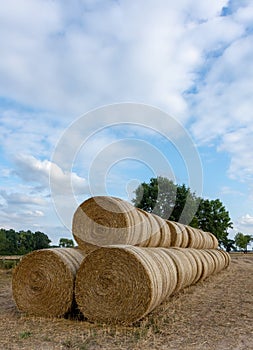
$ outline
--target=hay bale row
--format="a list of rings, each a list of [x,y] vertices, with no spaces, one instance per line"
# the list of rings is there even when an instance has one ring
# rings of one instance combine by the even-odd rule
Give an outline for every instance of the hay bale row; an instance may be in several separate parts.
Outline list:
[[[100,248],[86,256],[80,249],[65,248],[47,249],[35,251],[26,255],[14,270],[12,281],[13,297],[19,310],[37,316],[63,316],[70,311],[75,304],[75,298],[81,312],[91,321],[115,323],[131,323],[138,320],[150,312],[166,298],[172,294],[188,286],[203,280],[212,274],[217,273],[228,266],[230,262],[230,255],[222,250],[212,249],[203,250],[190,248],[148,248],[118,245],[109,247]]]
[[[158,216],[144,211],[119,198],[103,196],[99,196],[90,198],[82,203],[77,209],[74,214],[72,222],[72,231],[74,237],[81,249],[88,253],[102,246],[121,244],[144,247],[163,247],[167,248],[172,246],[181,247],[188,247],[200,249],[214,249],[218,247],[218,242],[216,238],[213,234],[181,224],[171,221],[165,220]]]
[[[170,295],[190,285],[198,282],[228,266],[230,258],[228,254],[217,249],[218,243],[214,235],[171,221],[165,220],[156,215],[145,212],[118,198],[98,196],[90,198],[78,207],[73,218],[73,235],[80,248],[57,248],[38,250],[26,255],[21,261],[14,271],[12,281],[13,297],[19,310],[38,316],[62,316],[71,311],[76,302],[81,312],[91,321],[114,323],[118,322],[128,324],[138,320],[150,312]]]
[[[187,225],[184,225],[180,223],[167,220],[165,221],[169,227],[171,235],[171,246],[176,247],[188,248],[205,249],[214,249],[218,248],[218,241],[216,237],[212,233],[203,231],[203,230],[191,227]]]
[[[102,247],[94,251],[84,259],[77,273],[75,289],[76,301],[81,312],[91,321],[103,323],[114,323],[131,324],[145,316],[172,294],[211,275],[220,271],[229,265],[229,255],[223,251],[205,249],[201,250],[190,248],[147,248],[121,245],[121,246]]]
[[[39,316],[62,316],[71,311],[74,298],[74,284],[77,271],[85,255],[81,250],[74,248],[51,248],[49,249],[38,250],[24,256],[13,272],[12,283],[13,298],[19,310],[31,314]]]

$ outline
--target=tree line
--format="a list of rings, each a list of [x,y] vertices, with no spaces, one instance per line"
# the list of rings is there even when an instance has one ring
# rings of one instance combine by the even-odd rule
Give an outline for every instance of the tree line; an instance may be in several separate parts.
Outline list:
[[[222,202],[218,199],[210,200],[199,197],[188,187],[184,184],[178,185],[172,181],[164,177],[150,178],[149,183],[144,182],[138,186],[135,192],[135,198],[132,200],[135,206],[148,212],[152,212],[166,219],[178,222],[213,233],[217,237],[220,247],[224,247],[227,251],[240,249],[246,250],[250,242],[253,241],[253,237],[249,235],[243,235],[241,232],[236,235],[234,240],[228,238],[229,230],[233,225],[228,212]]]
[[[18,232],[13,229],[8,230],[1,228],[0,231],[0,255],[23,255],[35,250],[39,249],[48,248],[51,241],[45,233],[39,231],[33,232],[29,230],[25,231],[22,230]]]
[[[0,255],[23,255],[35,250],[56,247],[74,247],[74,243],[72,239],[60,238],[58,246],[50,246],[51,241],[48,236],[44,233],[39,231],[33,232],[29,230],[25,231],[22,230],[17,232],[13,229],[6,229],[0,228]]]

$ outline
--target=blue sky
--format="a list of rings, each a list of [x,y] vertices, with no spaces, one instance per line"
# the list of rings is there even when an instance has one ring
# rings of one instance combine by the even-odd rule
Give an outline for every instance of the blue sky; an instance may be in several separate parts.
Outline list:
[[[170,177],[178,183],[185,183],[205,198],[221,200],[229,212],[234,225],[231,237],[238,231],[253,235],[253,151],[252,147],[253,127],[253,4],[251,0],[229,1],[225,0],[127,1],[74,0],[70,2],[55,0],[10,0],[1,4],[0,15],[1,52],[0,59],[0,163],[0,226],[6,228],[40,230],[48,234],[53,243],[58,243],[59,237],[71,237],[71,219],[76,206],[91,194],[112,194],[130,200],[137,185],[153,176],[161,175]],[[125,111],[125,101],[134,106],[143,106],[138,113],[138,127],[130,111]],[[187,154],[187,147],[180,151],[182,136],[195,146]],[[197,154],[200,160],[202,172],[190,162]],[[111,126],[117,103],[123,108],[117,109],[116,125]],[[173,119],[180,133],[169,130]],[[81,130],[72,128],[79,119],[82,123]],[[68,187],[71,179],[73,190]]]

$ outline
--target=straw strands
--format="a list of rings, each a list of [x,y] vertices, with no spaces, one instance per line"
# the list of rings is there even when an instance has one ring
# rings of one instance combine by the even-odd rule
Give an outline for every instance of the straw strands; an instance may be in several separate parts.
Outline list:
[[[83,261],[77,273],[75,290],[76,300],[81,311],[90,321],[112,323],[130,324],[140,319],[150,312],[170,295],[183,288],[204,279],[210,275],[224,269],[227,265],[226,253],[218,250],[200,250],[188,248],[146,248],[121,245],[100,248],[88,255]]]
[[[38,250],[28,254],[22,258],[21,262],[17,266],[14,271],[12,281],[12,285],[13,297],[18,308],[22,311],[39,316],[61,316],[70,311],[73,303],[74,282],[76,273],[85,255],[81,250],[73,248],[52,248],[48,249]]]
[[[121,244],[145,247],[163,247],[167,248],[173,246],[185,248],[187,247],[203,249],[214,249],[218,247],[218,242],[215,236],[210,233],[171,221],[165,220],[156,215],[148,213],[140,209],[136,208],[129,203],[118,198],[103,196],[99,196],[90,198],[82,203],[77,209],[74,214],[72,222],[72,231],[75,239],[83,251],[89,252],[101,246]]]

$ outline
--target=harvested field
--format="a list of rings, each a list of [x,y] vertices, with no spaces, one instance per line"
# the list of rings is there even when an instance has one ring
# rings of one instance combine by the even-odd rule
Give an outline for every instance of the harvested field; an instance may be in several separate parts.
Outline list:
[[[141,321],[130,327],[95,325],[85,321],[65,319],[32,317],[20,313],[16,308],[11,296],[11,270],[0,270],[0,348],[9,350],[24,349],[46,349],[51,350],[66,349],[126,349],[133,350],[145,349],[206,350],[253,350],[253,253],[243,254],[231,254],[232,260],[229,268],[215,275],[168,298],[168,300]]]

